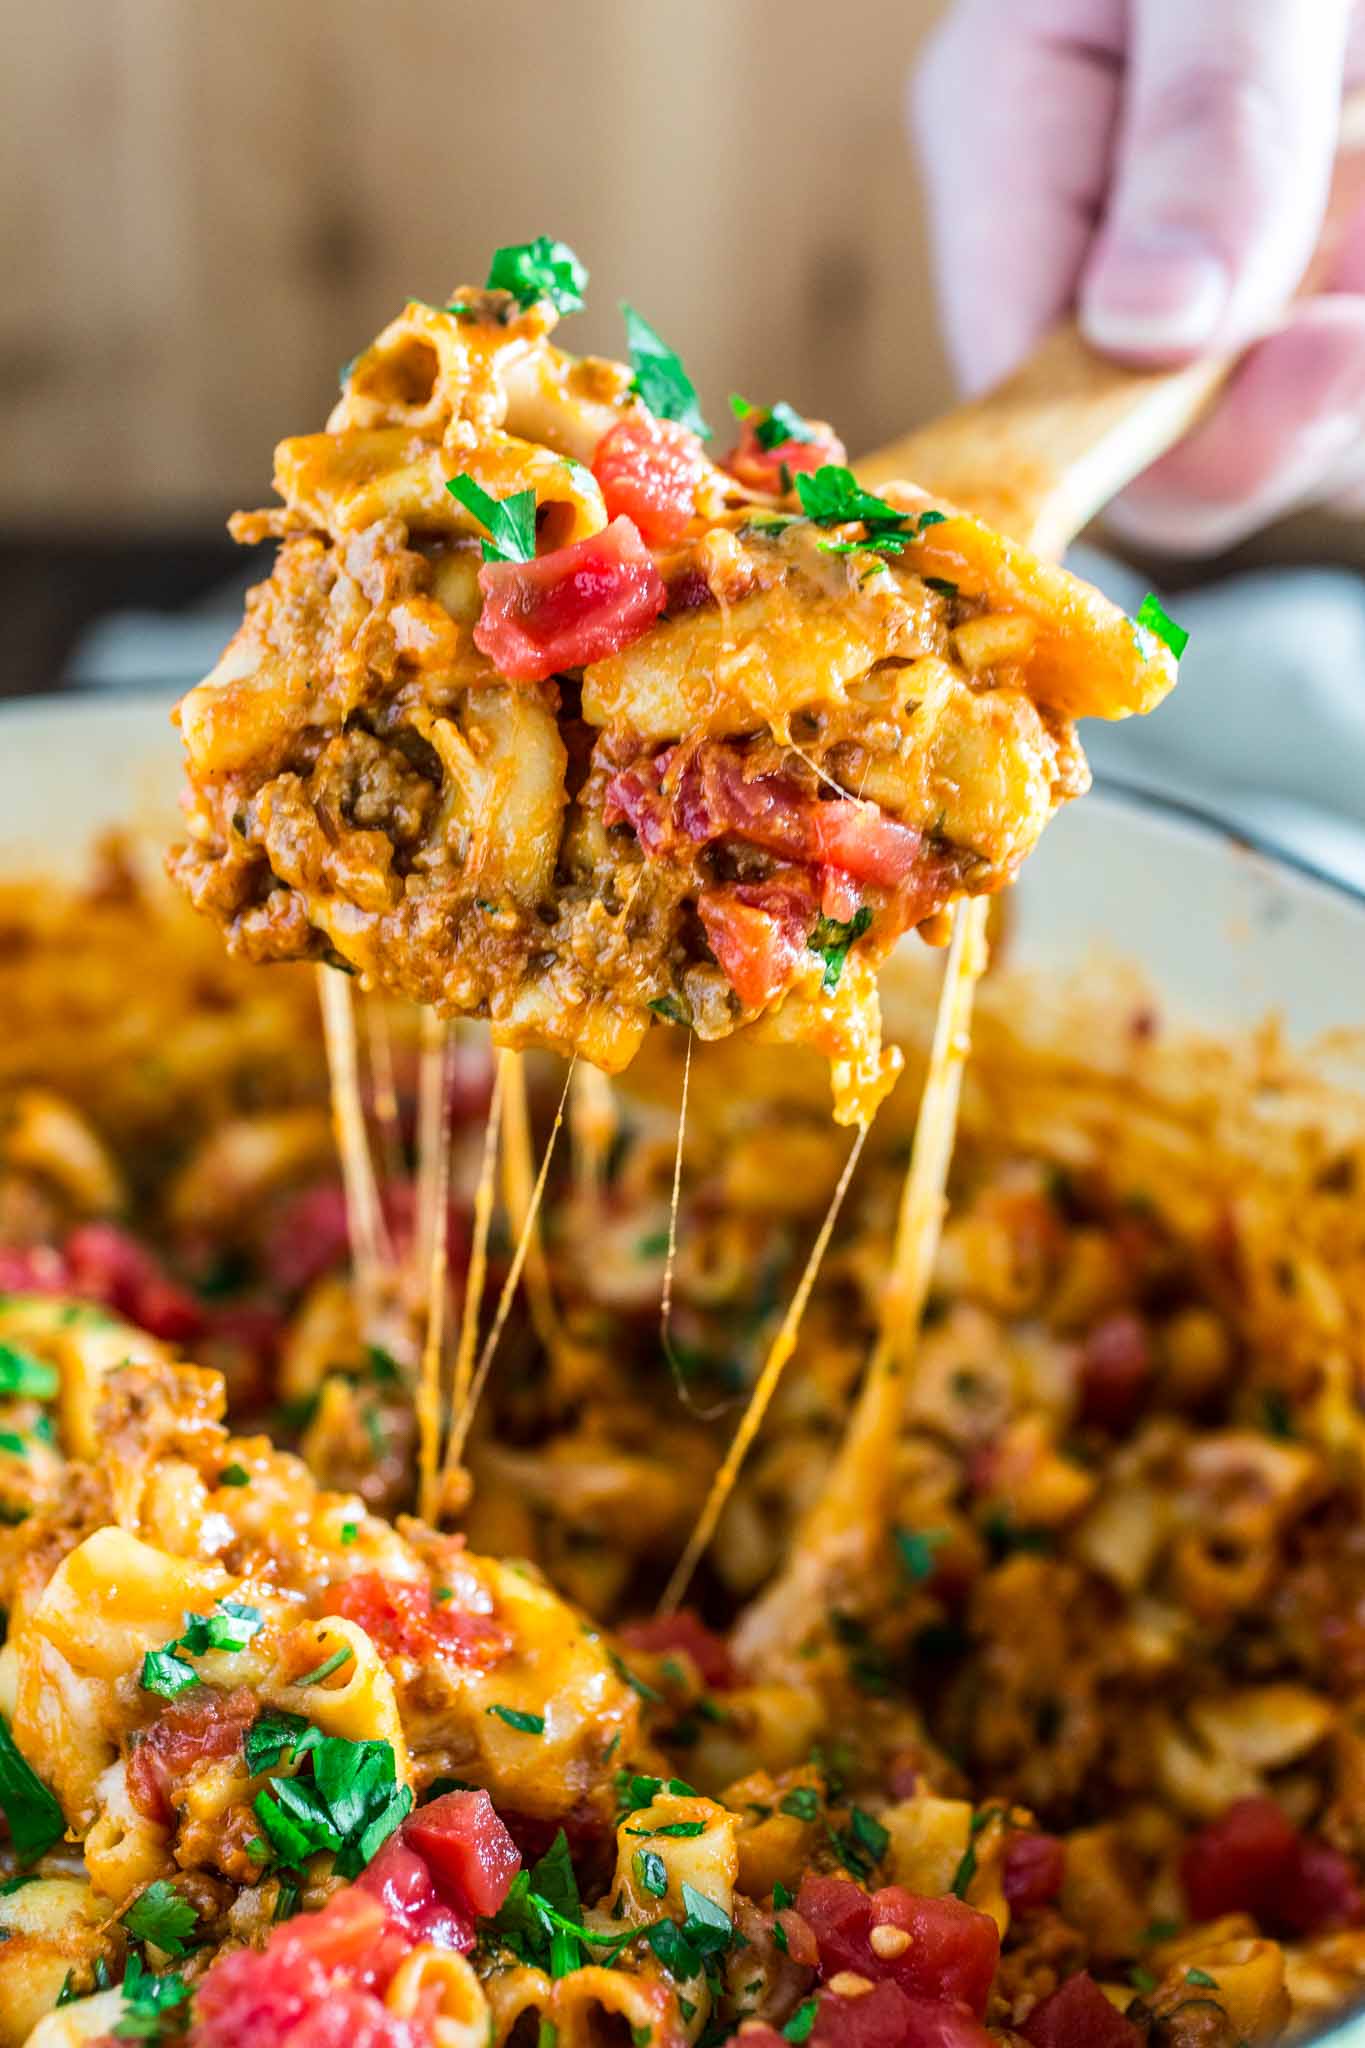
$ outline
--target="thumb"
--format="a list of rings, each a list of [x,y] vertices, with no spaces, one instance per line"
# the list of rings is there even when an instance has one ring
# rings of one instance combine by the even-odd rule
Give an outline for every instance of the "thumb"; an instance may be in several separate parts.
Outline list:
[[[1320,229],[1335,142],[1350,12],[1350,0],[1181,0],[1133,0],[1132,40],[1111,201],[1081,282],[1081,327],[1095,347],[1140,361],[1171,361],[1244,341],[1281,312],[1304,270]]]

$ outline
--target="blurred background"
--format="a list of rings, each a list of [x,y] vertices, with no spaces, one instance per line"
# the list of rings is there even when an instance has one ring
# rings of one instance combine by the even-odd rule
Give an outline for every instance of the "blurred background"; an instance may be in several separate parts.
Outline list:
[[[411,296],[441,299],[459,282],[482,282],[493,246],[547,232],[571,242],[592,270],[589,311],[571,321],[573,346],[620,353],[619,299],[627,295],[683,354],[718,424],[733,389],[832,419],[856,454],[952,400],[931,291],[922,207],[901,117],[907,71],[947,0],[585,0],[493,9],[459,0],[44,0],[8,38],[0,84],[0,203],[5,283],[0,312],[0,698],[53,689],[154,687],[168,700],[208,669],[236,622],[243,588],[267,569],[227,541],[228,511],[270,502],[271,449],[284,434],[320,428],[335,396],[337,368]],[[1130,563],[1083,554],[1078,564],[1131,606],[1150,580],[1181,591],[1179,616],[1196,631],[1183,688],[1158,718],[1092,740],[1097,762],[1192,795],[1365,879],[1365,837],[1358,828],[1338,858],[1339,821],[1365,826],[1365,588],[1330,567],[1365,561],[1362,527],[1308,515],[1274,528],[1220,564]],[[1285,692],[1293,693],[1295,744],[1286,745]],[[1273,575],[1228,576],[1267,563]]]
[[[0,91],[0,209],[7,289],[0,296],[0,691],[52,688],[65,674],[84,625],[108,606],[192,604],[237,567],[222,524],[231,508],[268,502],[272,445],[285,434],[320,427],[335,394],[335,370],[411,296],[441,299],[459,282],[482,282],[492,246],[548,232],[569,241],[593,272],[589,312],[573,321],[573,346],[621,353],[618,299],[627,295],[682,352],[716,419],[733,388],[837,420],[851,449],[871,445],[947,400],[916,192],[901,122],[902,84],[917,41],[941,9],[929,0],[683,0],[593,0],[498,8],[424,0],[45,0],[8,40]]]

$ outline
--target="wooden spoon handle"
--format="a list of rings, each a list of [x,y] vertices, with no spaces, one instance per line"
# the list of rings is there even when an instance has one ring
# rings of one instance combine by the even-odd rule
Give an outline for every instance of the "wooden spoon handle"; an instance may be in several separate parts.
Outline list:
[[[871,489],[898,479],[907,479],[962,506],[1043,554],[1059,554],[1107,502],[1187,432],[1234,368],[1236,356],[1208,357],[1177,370],[1134,370],[1091,351],[1070,319],[1047,334],[1021,368],[985,395],[857,462],[857,476]],[[1300,287],[1300,295],[1316,289],[1329,265],[1345,222],[1365,196],[1365,92],[1345,99],[1338,157],[1322,237]]]

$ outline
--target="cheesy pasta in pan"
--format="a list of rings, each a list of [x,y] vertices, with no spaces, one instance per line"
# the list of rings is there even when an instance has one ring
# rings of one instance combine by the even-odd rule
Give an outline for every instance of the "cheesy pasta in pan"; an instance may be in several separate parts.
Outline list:
[[[550,1187],[543,1240],[554,1322],[542,1332],[518,1309],[467,1455],[468,1502],[458,1531],[413,1516],[413,1350],[396,1315],[392,1353],[361,1336],[309,975],[253,976],[112,852],[84,895],[7,890],[0,904],[0,1001],[15,1022],[0,1067],[0,2048],[151,2041],[197,2048],[568,2048],[780,2048],[1195,2048],[1291,2038],[1352,1999],[1365,1976],[1360,1383],[1365,1358],[1360,1115],[1307,1086],[1271,1038],[1241,1054],[1171,1042],[1135,997],[1044,1030],[1045,995],[987,981],[927,1326],[895,1431],[896,1500],[877,1541],[776,1641],[761,1626],[807,1504],[819,1494],[876,1325],[911,1108],[894,1095],[865,1151],[788,1372],[687,1611],[651,1612],[725,1445],[720,1402],[742,1398],[848,1147],[829,1123],[817,1061],[773,1063],[745,1037],[701,1051],[685,1143],[670,1361],[658,1335],[682,1033],[653,1037],[597,1171],[570,1157]],[[396,1009],[365,1093],[393,1098],[379,1193],[399,1262],[414,1232],[415,1044]],[[471,1036],[451,1087],[450,1288],[462,1293],[491,1070]],[[489,1250],[492,1292],[511,1251],[501,1225]]]
[[[1149,711],[1172,686],[1180,637],[1152,601],[1136,624],[1071,576],[907,485],[878,498],[860,489],[831,430],[786,406],[736,403],[739,442],[720,462],[680,358],[628,307],[629,364],[568,355],[550,340],[559,313],[579,307],[586,274],[564,246],[546,240],[497,252],[488,284],[437,307],[413,302],[347,368],[326,431],[283,441],[275,459],[281,509],[238,517],[238,538],[279,540],[277,562],[216,669],[178,708],[189,768],[188,837],[173,859],[176,879],[246,960],[328,960],[444,1015],[487,1017],[498,1044],[579,1052],[609,1073],[624,1069],[657,1019],[714,1040],[761,1019],[832,1059],[840,1116],[862,1120],[891,1084],[896,1062],[880,1045],[874,971],[908,928],[939,940],[950,904],[1009,884],[1057,806],[1088,785],[1074,721]]]

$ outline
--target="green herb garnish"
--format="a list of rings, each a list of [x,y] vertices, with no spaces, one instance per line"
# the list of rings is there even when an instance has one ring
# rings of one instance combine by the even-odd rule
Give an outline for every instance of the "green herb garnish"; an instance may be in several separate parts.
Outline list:
[[[481,543],[484,562],[526,562],[534,558],[535,550],[536,493],[532,487],[499,500],[486,493],[471,476],[463,474],[447,480],[446,489],[486,530],[489,537]]]
[[[212,1615],[187,1614],[183,1636],[144,1656],[140,1679],[142,1688],[171,1699],[201,1681],[186,1656],[201,1656],[210,1651],[236,1652],[244,1648],[264,1625],[259,1609],[230,1599],[219,1602]]]
[[[922,1583],[931,1577],[935,1568],[935,1553],[949,1538],[949,1531],[941,1528],[918,1530],[896,1527],[892,1533],[899,1561],[908,1578],[915,1583]]]
[[[852,919],[847,922],[820,917],[808,941],[808,949],[824,959],[823,989],[830,992],[837,987],[851,946],[872,924],[872,910],[864,904],[855,913]]]
[[[1201,1969],[1192,1967],[1187,1969],[1185,1973],[1185,1982],[1202,1988],[1219,1989],[1218,1983],[1215,1977]]]
[[[664,1897],[668,1887],[668,1870],[663,1858],[653,1851],[640,1850],[633,1853],[632,1864],[637,1880],[643,1890],[656,1897]]]
[[[316,1667],[308,1672],[297,1677],[293,1682],[300,1687],[307,1687],[320,1683],[340,1669],[353,1658],[354,1652],[350,1644],[341,1646]]]
[[[544,1734],[546,1724],[544,1714],[523,1711],[495,1703],[485,1709],[486,1714],[500,1719],[508,1726],[520,1732],[538,1735]]]
[[[8,1824],[11,1842],[20,1861],[29,1864],[57,1843],[65,1832],[65,1821],[56,1798],[37,1776],[20,1751],[5,1720],[0,1717],[0,1809]]]
[[[542,235],[524,244],[500,246],[492,256],[486,288],[508,290],[524,308],[541,299],[548,299],[561,313],[582,310],[589,272],[567,244]]]
[[[798,1787],[785,1795],[779,1805],[779,1811],[785,1815],[809,1822],[818,1818],[821,1802],[818,1794],[812,1787]]]
[[[123,2009],[111,2032],[119,2038],[155,2040],[167,2032],[180,2032],[187,2023],[191,1987],[178,1974],[171,1972],[158,1976],[149,1973],[140,1957],[135,1954],[130,1957],[122,1983]]]
[[[782,2029],[783,2038],[792,2043],[804,2043],[809,2039],[818,2013],[818,2000],[812,1996],[801,2003]]]
[[[817,439],[815,431],[806,419],[783,401],[778,401],[768,408],[754,407],[738,393],[732,393],[729,402],[735,417],[742,421],[753,421],[756,443],[766,453],[786,442],[810,443]]]
[[[1155,593],[1147,592],[1139,606],[1134,621],[1135,637],[1140,651],[1146,659],[1150,652],[1150,639],[1163,643],[1178,661],[1182,656],[1189,642],[1190,634],[1169,617]]]
[[[295,1763],[306,1762],[312,1776],[272,1777],[269,1790],[258,1792],[252,1807],[278,1862],[297,1869],[317,1850],[333,1852],[337,1876],[356,1877],[411,1810],[413,1802],[411,1789],[397,1784],[394,1752],[388,1741],[324,1737],[307,1727],[300,1736],[291,1727],[271,1731],[271,1740],[282,1731],[277,1757],[286,1746],[293,1750]],[[256,1769],[248,1738],[247,1767]]]
[[[7,1344],[0,1344],[0,1396],[13,1396],[49,1399],[55,1397],[60,1388],[60,1375],[55,1367],[25,1351]]]
[[[250,1483],[250,1475],[240,1463],[233,1462],[221,1470],[218,1476],[218,1485],[236,1488],[245,1487]]]
[[[122,1916],[123,1925],[136,1938],[153,1944],[172,1957],[184,1956],[199,1930],[199,1916],[193,1905],[166,1880],[158,1879],[151,1883]]]
[[[625,320],[628,352],[635,373],[632,388],[655,417],[683,423],[705,441],[712,433],[699,408],[698,395],[679,357],[636,310],[623,301],[621,308]]]

